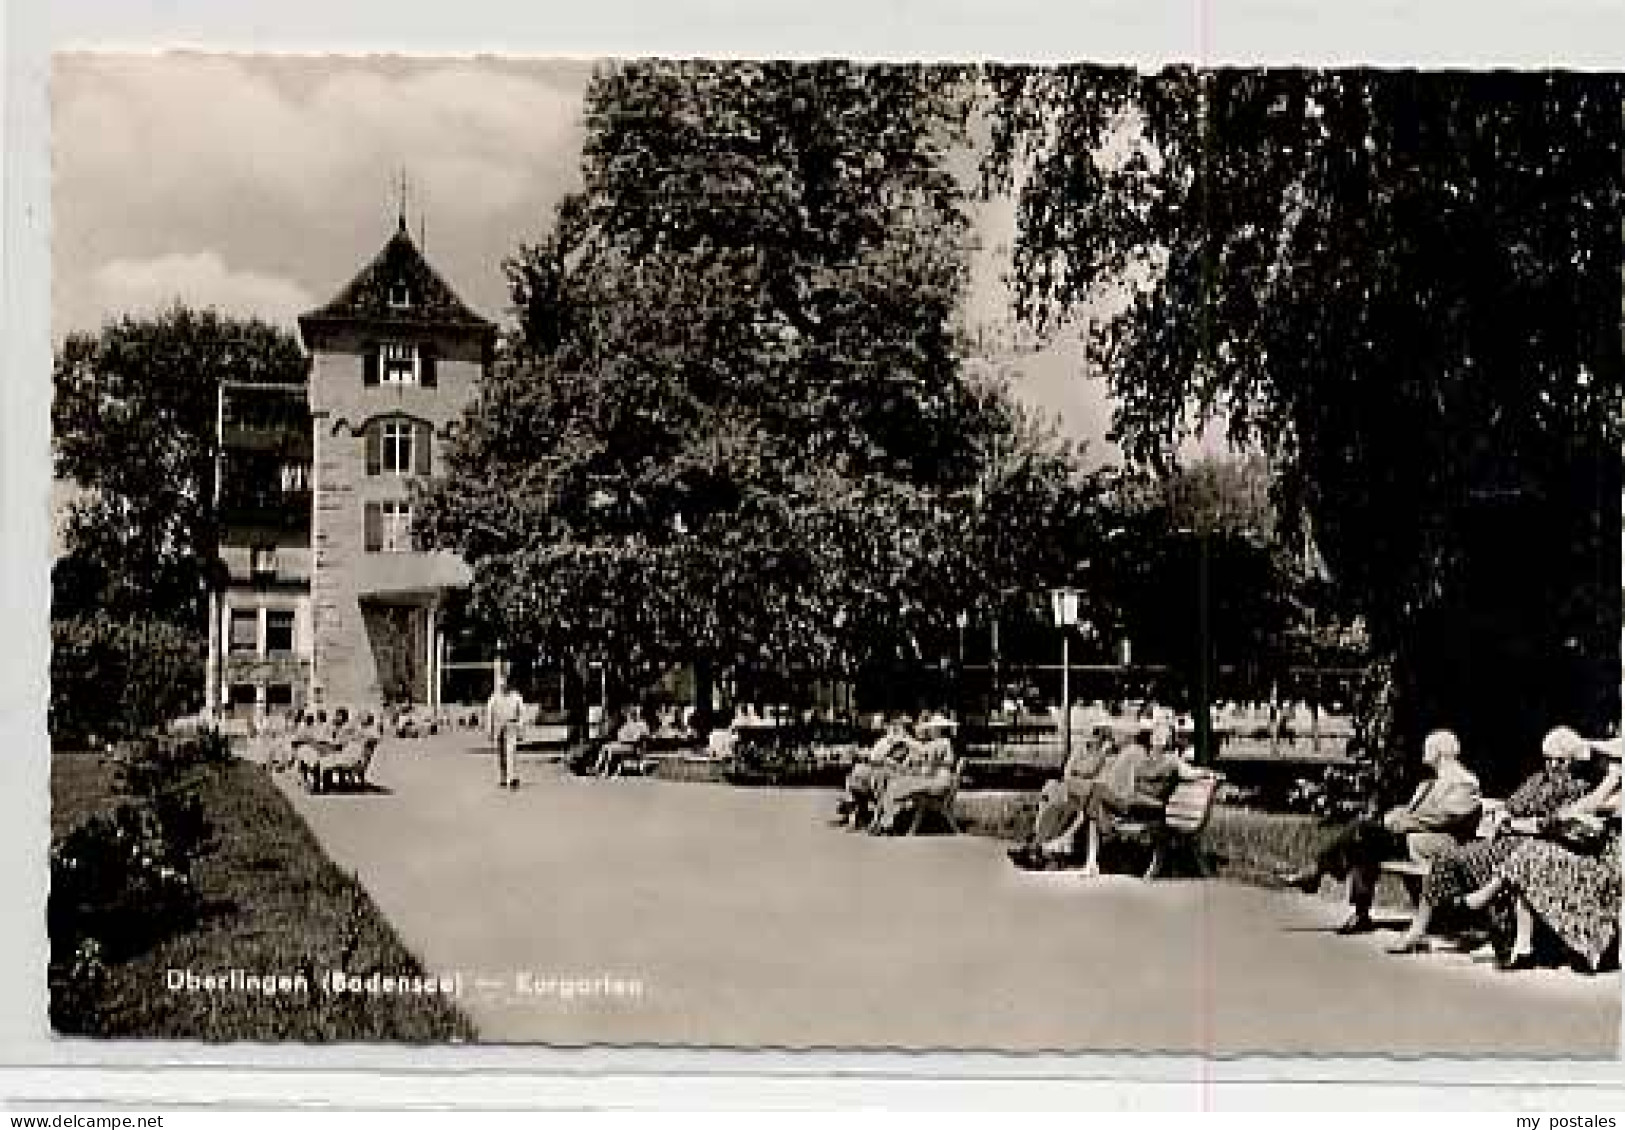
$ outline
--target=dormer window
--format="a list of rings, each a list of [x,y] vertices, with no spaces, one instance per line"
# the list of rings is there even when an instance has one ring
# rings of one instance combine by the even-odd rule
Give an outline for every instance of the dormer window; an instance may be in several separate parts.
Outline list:
[[[411,344],[392,342],[384,344],[382,354],[383,363],[382,376],[383,384],[417,384],[417,348]]]
[[[411,296],[409,288],[405,283],[397,282],[390,287],[388,298],[389,306],[393,309],[408,309],[411,305]]]

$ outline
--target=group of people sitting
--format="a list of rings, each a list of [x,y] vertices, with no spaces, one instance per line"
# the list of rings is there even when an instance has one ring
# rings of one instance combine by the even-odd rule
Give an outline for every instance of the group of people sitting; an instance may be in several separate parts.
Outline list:
[[[1059,778],[1045,784],[1031,835],[1008,853],[1013,863],[1025,870],[1042,870],[1077,863],[1080,836],[1083,843],[1082,875],[1099,876],[1101,844],[1123,819],[1158,818],[1180,780],[1199,777],[1208,772],[1193,765],[1180,752],[1175,718],[1171,711],[1158,711],[1137,738],[1123,743],[1114,727],[1099,724],[1070,755]]]
[[[903,816],[918,812],[921,806],[949,801],[955,792],[957,759],[953,739],[958,724],[940,713],[928,713],[911,722],[902,716],[889,717],[884,733],[860,758],[849,773],[834,824],[879,835],[900,831]]]
[[[353,715],[346,706],[333,708],[331,715],[323,708],[306,709],[297,715],[289,729],[271,736],[272,746],[264,761],[272,769],[297,768],[307,788],[313,791],[321,791],[332,784],[336,775],[354,775],[357,769],[365,771],[365,759],[383,735],[382,721],[373,712],[365,711]]]
[[[1360,934],[1376,928],[1370,912],[1382,862],[1402,856],[1426,865],[1415,916],[1400,938],[1387,948],[1393,954],[1411,954],[1431,951],[1430,933],[1442,912],[1484,916],[1502,968],[1517,970],[1535,966],[1540,940],[1558,944],[1575,967],[1594,972],[1617,954],[1621,890],[1619,845],[1621,740],[1589,741],[1568,727],[1550,730],[1542,744],[1543,765],[1486,818],[1477,777],[1462,763],[1459,740],[1449,731],[1434,731],[1424,742],[1424,764],[1431,772],[1406,805],[1345,827],[1323,845],[1310,866],[1281,876],[1282,881],[1307,893],[1317,890],[1323,877],[1347,878],[1352,914],[1338,932]]]

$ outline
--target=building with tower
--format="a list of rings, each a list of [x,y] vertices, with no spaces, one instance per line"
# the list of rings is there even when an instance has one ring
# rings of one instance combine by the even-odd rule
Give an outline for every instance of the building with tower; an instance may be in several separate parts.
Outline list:
[[[404,216],[380,252],[331,301],[297,319],[311,362],[307,385],[274,390],[228,385],[222,396],[222,501],[234,500],[222,540],[223,585],[210,635],[210,700],[235,713],[314,703],[359,705],[408,702],[438,706],[443,673],[442,612],[449,592],[468,583],[468,569],[454,553],[418,550],[413,543],[413,484],[436,474],[445,443],[492,361],[496,327],[465,305],[412,241]],[[239,418],[261,421],[253,430],[238,426]]]

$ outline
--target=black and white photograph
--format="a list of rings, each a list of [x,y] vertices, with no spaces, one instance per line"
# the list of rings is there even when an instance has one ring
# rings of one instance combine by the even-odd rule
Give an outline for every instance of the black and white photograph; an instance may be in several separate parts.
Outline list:
[[[1618,1059],[1620,872],[1625,77],[1581,70],[941,61],[72,51],[51,61],[51,411],[49,1025],[60,1040],[1261,1056]]]

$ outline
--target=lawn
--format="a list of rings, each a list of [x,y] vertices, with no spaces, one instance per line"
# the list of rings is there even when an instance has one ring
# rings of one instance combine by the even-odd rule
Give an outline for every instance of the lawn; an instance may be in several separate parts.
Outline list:
[[[473,1039],[472,1023],[451,1000],[437,996],[327,994],[320,986],[321,975],[338,968],[353,974],[418,975],[423,970],[356,881],[333,865],[263,769],[242,761],[188,768],[185,785],[197,793],[213,831],[211,847],[194,865],[193,877],[205,908],[195,924],[122,961],[110,963],[85,1008],[57,1023],[62,1034],[133,1038],[447,1042]],[[119,795],[114,763],[93,754],[57,754],[52,767],[52,826],[54,839],[91,813],[111,810],[129,798]],[[254,974],[307,975],[308,993],[171,991],[167,981],[171,970],[219,974],[235,969]]]

